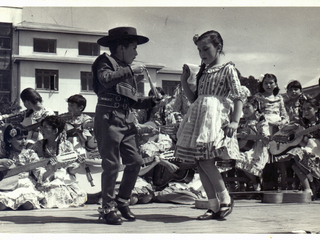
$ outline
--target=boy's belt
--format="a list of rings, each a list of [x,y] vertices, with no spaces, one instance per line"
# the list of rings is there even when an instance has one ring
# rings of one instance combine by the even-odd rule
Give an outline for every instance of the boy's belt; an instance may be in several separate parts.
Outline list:
[[[109,94],[103,94],[103,96],[98,97],[98,105],[104,106],[117,109],[127,110],[131,109],[131,105],[128,98],[120,95],[107,93]]]

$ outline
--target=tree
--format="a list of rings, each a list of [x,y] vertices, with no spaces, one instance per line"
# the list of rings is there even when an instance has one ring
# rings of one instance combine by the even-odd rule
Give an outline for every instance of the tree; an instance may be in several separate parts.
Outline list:
[[[256,94],[258,91],[259,84],[259,80],[254,78],[254,77],[250,75],[249,77],[244,77],[242,76],[240,77],[240,81],[241,85],[245,86],[250,90],[251,94],[252,95]]]

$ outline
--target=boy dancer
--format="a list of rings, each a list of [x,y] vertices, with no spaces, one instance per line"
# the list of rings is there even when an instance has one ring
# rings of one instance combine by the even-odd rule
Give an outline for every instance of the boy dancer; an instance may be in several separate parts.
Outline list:
[[[137,93],[137,83],[133,74],[140,74],[145,70],[145,65],[130,65],[138,54],[136,50],[137,45],[146,43],[149,39],[143,36],[137,35],[136,29],[132,27],[119,27],[108,30],[108,36],[101,37],[97,42],[102,46],[109,47],[111,55],[104,53],[98,57],[92,65],[93,79],[93,88],[98,97],[94,122],[94,131],[102,161],[102,208],[99,208],[100,215],[105,220],[107,224],[114,224],[119,225],[123,222],[117,214],[117,208],[123,217],[130,221],[135,221],[135,216],[130,210],[128,206],[131,193],[137,179],[141,164],[142,164],[142,159],[138,152],[135,139],[135,135],[137,131],[133,121],[132,108],[152,108],[158,100],[153,97],[145,98],[138,98]],[[119,170],[120,164],[120,157],[125,167],[118,194],[119,195],[115,196],[115,185]]]

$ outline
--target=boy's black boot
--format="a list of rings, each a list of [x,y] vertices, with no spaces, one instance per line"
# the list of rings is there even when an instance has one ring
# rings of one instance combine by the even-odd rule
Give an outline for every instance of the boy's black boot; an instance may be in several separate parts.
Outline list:
[[[118,209],[120,212],[122,216],[123,217],[128,220],[130,221],[134,221],[136,220],[136,216],[132,213],[129,207],[129,202],[127,201],[124,202],[118,199],[116,201],[118,208]]]
[[[106,204],[103,208],[99,208],[98,211],[100,214],[99,219],[102,218],[106,221],[107,224],[116,225],[121,225],[122,223],[122,219],[117,214],[116,208],[115,207],[111,207],[107,205]]]

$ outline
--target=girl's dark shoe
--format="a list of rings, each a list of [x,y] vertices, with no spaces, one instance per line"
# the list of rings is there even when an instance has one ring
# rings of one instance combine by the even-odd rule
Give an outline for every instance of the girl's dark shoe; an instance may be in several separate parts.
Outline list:
[[[197,217],[198,220],[206,220],[215,219],[219,219],[220,217],[220,211],[216,213],[215,214],[212,210],[208,209],[206,213]]]
[[[130,221],[135,221],[136,218],[134,214],[133,214],[128,206],[120,206],[122,207],[118,207],[118,209],[123,217]]]
[[[234,205],[234,201],[231,197],[231,203],[229,204],[223,204],[225,203],[220,204],[220,217],[223,218],[224,218],[230,214],[231,214],[231,213],[233,210]]]

